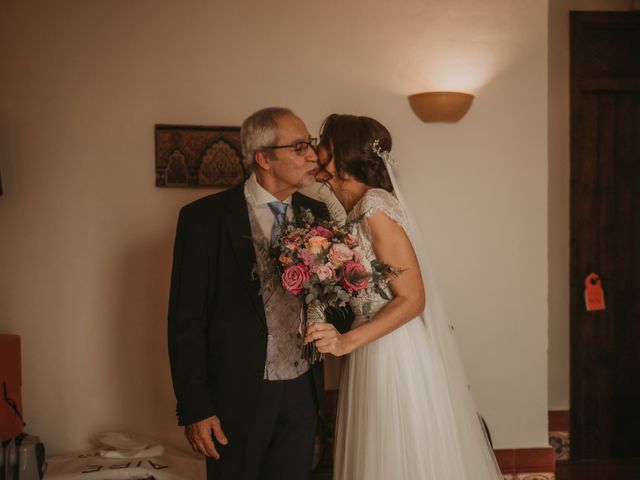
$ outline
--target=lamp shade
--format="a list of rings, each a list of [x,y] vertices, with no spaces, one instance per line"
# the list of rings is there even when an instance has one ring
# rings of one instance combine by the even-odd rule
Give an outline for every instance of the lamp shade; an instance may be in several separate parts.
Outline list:
[[[470,94],[458,92],[424,92],[411,95],[408,97],[409,103],[414,113],[424,122],[442,122],[453,123],[459,121],[468,111],[475,96]]]

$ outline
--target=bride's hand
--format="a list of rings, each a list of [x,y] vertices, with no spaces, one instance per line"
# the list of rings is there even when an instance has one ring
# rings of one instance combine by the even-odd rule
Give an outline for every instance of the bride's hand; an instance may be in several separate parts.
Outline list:
[[[318,351],[322,353],[329,353],[335,356],[342,356],[350,353],[353,349],[348,340],[347,334],[340,334],[332,323],[325,322],[311,324],[308,328],[304,340],[305,345],[315,341],[315,345]]]

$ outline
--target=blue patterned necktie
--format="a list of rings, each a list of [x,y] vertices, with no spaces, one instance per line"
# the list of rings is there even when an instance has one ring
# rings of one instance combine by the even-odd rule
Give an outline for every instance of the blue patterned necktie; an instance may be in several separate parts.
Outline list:
[[[276,201],[267,203],[275,217],[271,235],[271,244],[273,245],[282,232],[285,223],[288,204],[284,202]]]

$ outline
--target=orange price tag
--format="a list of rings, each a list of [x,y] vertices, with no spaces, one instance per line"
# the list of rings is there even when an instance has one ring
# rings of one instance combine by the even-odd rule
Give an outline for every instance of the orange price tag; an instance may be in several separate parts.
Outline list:
[[[587,311],[597,311],[606,309],[604,298],[604,294],[601,280],[598,275],[594,273],[590,273],[585,280],[585,299]]]

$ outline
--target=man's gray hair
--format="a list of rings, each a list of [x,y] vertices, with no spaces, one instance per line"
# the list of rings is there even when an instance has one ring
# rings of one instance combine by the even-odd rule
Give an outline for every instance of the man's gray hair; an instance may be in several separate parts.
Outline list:
[[[282,107],[269,107],[260,110],[254,113],[244,120],[241,127],[241,137],[243,160],[245,167],[249,170],[255,170],[256,166],[255,161],[256,152],[264,150],[268,147],[277,144],[277,120],[282,117],[288,115],[294,115],[290,109]]]

